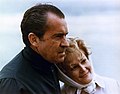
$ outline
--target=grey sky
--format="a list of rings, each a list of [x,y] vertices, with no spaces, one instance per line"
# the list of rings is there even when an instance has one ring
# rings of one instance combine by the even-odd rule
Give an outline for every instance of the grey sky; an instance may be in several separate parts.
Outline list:
[[[97,11],[101,12],[105,11],[120,10],[120,0],[0,0],[0,14],[9,14],[18,13],[22,13],[27,9],[33,5],[37,3],[47,3],[45,2],[49,3],[51,2],[53,4],[57,6],[64,11],[65,14],[70,15],[78,15],[92,12],[92,13]]]

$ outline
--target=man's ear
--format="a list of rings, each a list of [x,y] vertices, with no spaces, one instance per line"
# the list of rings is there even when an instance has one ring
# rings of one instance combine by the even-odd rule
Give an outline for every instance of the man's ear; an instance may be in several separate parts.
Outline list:
[[[28,37],[29,41],[32,46],[37,47],[39,43],[39,39],[35,34],[31,32],[32,33],[29,33]]]

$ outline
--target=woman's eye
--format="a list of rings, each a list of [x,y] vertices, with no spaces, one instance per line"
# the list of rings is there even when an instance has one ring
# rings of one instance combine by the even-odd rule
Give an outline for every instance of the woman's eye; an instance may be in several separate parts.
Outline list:
[[[81,63],[82,64],[86,63],[86,59],[83,59]]]
[[[80,66],[78,65],[73,65],[75,66],[71,66],[71,69],[72,71],[78,68]]]

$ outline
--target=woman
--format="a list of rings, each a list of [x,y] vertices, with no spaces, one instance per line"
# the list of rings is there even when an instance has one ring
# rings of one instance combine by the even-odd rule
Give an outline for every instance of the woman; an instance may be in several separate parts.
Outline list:
[[[75,38],[70,38],[69,41],[70,47],[67,48],[66,53],[66,57],[64,63],[57,65],[57,67],[59,71],[59,78],[65,83],[63,87],[62,88],[62,94],[120,94],[120,87],[117,81],[113,79],[105,77],[103,77],[98,75],[94,72],[92,64],[90,59],[89,58],[90,53],[89,52],[86,46],[83,42],[84,41],[78,40],[73,39]]]

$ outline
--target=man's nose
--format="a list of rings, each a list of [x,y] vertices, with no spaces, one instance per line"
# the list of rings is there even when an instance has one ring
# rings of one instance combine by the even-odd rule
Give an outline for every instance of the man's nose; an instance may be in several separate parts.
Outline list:
[[[61,46],[68,47],[69,45],[69,41],[68,43],[67,38],[64,38],[61,43]]]

